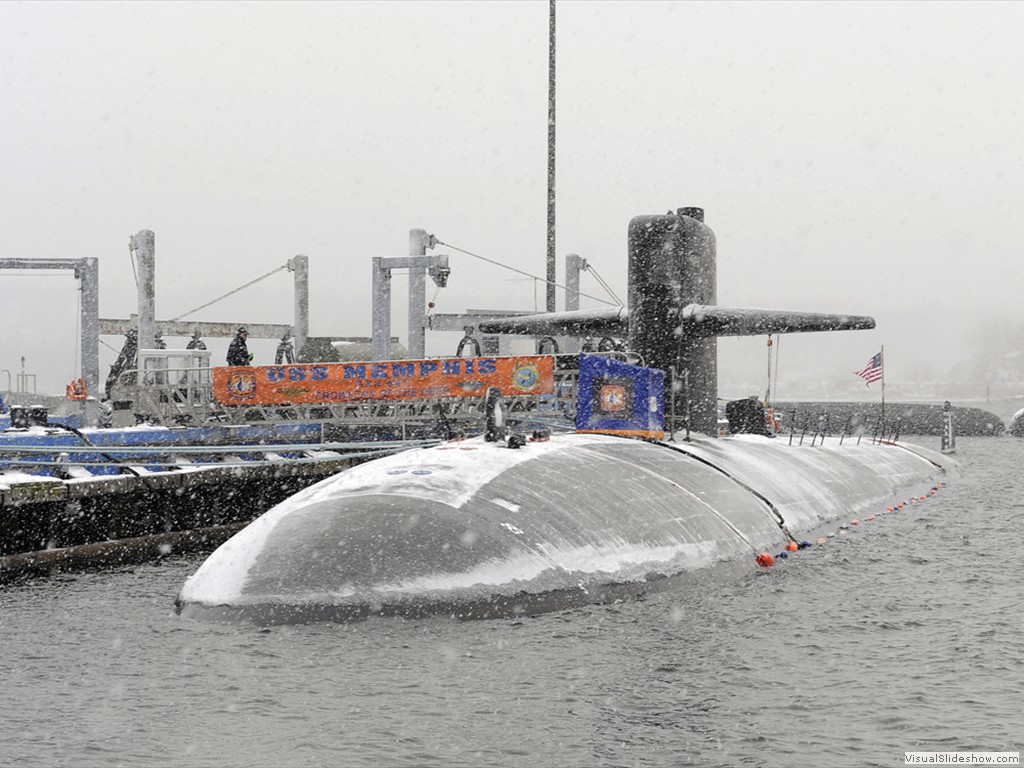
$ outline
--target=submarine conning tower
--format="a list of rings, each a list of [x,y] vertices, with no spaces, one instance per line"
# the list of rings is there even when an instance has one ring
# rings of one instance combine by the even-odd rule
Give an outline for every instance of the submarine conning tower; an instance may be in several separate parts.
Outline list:
[[[755,308],[717,306],[717,256],[715,235],[704,222],[704,210],[687,206],[674,213],[633,217],[628,227],[628,307],[610,307],[487,319],[478,324],[484,333],[551,334],[587,335],[596,333],[628,337],[629,351],[640,356],[644,365],[666,371],[672,384],[666,412],[674,427],[685,422],[691,430],[711,436],[717,435],[717,337],[869,329],[876,327],[874,319],[868,316]]]
[[[629,349],[642,357],[645,365],[667,371],[673,383],[670,392],[676,415],[688,414],[690,429],[713,436],[717,431],[717,337],[695,333],[684,317],[684,310],[691,305],[712,306],[717,303],[717,267],[715,234],[705,223],[703,208],[683,207],[674,214],[637,216],[630,221],[628,231],[628,271]],[[673,410],[667,402],[665,410]]]

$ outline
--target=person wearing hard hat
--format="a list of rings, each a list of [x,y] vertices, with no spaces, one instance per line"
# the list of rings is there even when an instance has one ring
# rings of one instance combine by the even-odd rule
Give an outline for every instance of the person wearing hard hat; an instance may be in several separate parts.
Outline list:
[[[248,330],[243,326],[238,328],[236,334],[229,347],[227,354],[227,364],[231,366],[249,365],[253,359],[253,355],[248,352],[246,340],[248,336]]]

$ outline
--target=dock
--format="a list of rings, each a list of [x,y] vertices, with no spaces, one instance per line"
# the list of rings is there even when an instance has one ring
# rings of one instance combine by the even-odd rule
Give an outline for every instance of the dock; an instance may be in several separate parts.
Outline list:
[[[216,440],[188,445],[195,436],[187,429],[135,430],[131,432],[144,443],[128,445],[83,445],[76,435],[46,435],[46,428],[33,431],[0,433],[0,575],[0,581],[27,570],[61,568],[125,560],[146,551],[150,557],[204,544],[213,546],[287,497],[320,480],[366,460],[437,441],[299,442],[304,430],[295,430],[290,443],[266,440],[268,432],[251,432],[248,444],[217,444]],[[111,430],[102,436],[111,441],[119,431]],[[164,434],[162,442],[153,439],[155,434]],[[75,439],[76,445],[67,445],[67,438]]]

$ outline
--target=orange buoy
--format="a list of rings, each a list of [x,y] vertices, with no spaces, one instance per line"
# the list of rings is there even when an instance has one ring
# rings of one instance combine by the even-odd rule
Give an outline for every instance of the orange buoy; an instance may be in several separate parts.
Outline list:
[[[765,568],[769,567],[774,564],[774,557],[770,553],[766,552],[762,552],[756,556],[756,561],[759,566]]]
[[[795,541],[790,541],[785,548],[789,551],[797,551],[799,547]]]

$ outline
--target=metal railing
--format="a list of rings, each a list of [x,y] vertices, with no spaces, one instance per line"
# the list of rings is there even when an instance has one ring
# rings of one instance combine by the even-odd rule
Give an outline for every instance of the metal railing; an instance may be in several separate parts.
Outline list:
[[[79,445],[5,445],[0,452],[0,469],[43,470],[46,474],[68,477],[73,466],[92,470],[102,468],[135,473],[139,470],[167,472],[175,470],[217,467],[249,467],[271,464],[308,464],[341,459],[367,459],[388,455],[413,448],[436,445],[439,439],[408,441],[341,442],[215,445],[124,445],[114,446],[85,444]]]
[[[857,413],[849,415],[838,429],[833,426],[832,416],[829,412],[809,411],[802,412],[792,409],[784,412],[783,418],[788,427],[790,445],[796,442],[801,446],[809,438],[811,446],[824,443],[827,438],[836,439],[841,446],[847,439],[856,439],[858,444],[865,438],[873,443],[898,441],[902,426],[900,417],[884,420],[879,417]],[[784,425],[783,432],[787,431]]]

